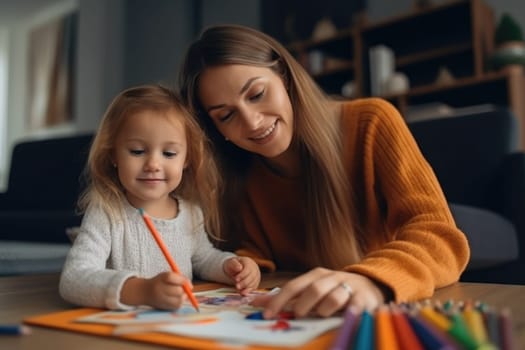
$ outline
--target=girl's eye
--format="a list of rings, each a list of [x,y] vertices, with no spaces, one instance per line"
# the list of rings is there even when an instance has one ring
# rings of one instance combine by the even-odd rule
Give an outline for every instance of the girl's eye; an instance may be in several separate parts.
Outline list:
[[[172,158],[176,156],[177,154],[177,152],[168,151],[164,151],[163,154],[166,158]]]
[[[133,155],[140,155],[144,154],[145,151],[142,149],[131,149],[129,152]]]

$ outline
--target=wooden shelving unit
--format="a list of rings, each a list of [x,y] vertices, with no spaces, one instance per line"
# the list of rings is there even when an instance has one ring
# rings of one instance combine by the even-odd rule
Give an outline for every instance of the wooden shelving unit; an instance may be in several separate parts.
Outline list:
[[[307,40],[291,43],[288,47],[292,53],[296,55],[300,62],[309,70],[309,57],[311,53],[315,51],[322,52],[325,62],[323,72],[310,73],[324,89],[327,93],[334,94],[338,94],[343,84],[350,80],[355,81],[359,89],[359,95],[363,95],[364,91],[361,90],[363,83],[362,59],[360,54],[359,37],[359,32],[354,29],[341,30],[337,35],[327,39],[319,40]],[[338,63],[330,65],[330,61]]]
[[[354,81],[356,87],[356,97],[371,96],[370,81],[369,51],[372,46],[383,44],[392,49],[395,55],[395,71],[404,73],[410,80],[410,89],[402,94],[383,96],[397,106],[403,114],[409,106],[436,102],[448,104],[452,107],[462,107],[480,104],[491,104],[510,107],[521,122],[521,139],[525,150],[525,100],[525,80],[521,69],[509,69],[497,72],[488,71],[487,59],[494,49],[494,38],[495,22],[493,10],[481,0],[455,0],[390,18],[374,23],[365,23],[354,28],[341,31],[333,37],[322,40],[307,40],[292,43],[288,46],[290,50],[308,70],[309,64],[309,54],[314,51],[322,52],[328,63],[334,57],[339,64],[336,68],[326,65],[323,70],[312,75],[328,94],[340,94],[342,85],[349,81]],[[437,77],[441,68],[446,68],[455,78],[447,84],[437,84]]]

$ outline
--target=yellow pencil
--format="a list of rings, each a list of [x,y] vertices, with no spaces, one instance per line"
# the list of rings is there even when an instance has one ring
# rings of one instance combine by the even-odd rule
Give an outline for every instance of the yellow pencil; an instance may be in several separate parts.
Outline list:
[[[490,343],[485,326],[483,318],[479,310],[475,309],[470,304],[466,304],[463,312],[463,316],[466,324],[472,335],[475,340],[479,345],[478,349],[489,350],[494,350],[497,348],[492,344]]]
[[[451,322],[445,315],[441,314],[436,311],[430,306],[425,306],[421,308],[420,313],[422,317],[426,319],[437,327],[442,331],[444,332],[448,332],[451,327]]]

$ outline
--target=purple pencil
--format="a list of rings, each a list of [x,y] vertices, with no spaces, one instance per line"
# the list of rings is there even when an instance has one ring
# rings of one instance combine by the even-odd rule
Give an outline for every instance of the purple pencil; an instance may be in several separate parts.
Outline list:
[[[345,312],[344,317],[343,323],[338,332],[333,344],[330,349],[333,350],[344,350],[348,349],[349,342],[350,342],[355,328],[356,322],[358,318],[358,314],[354,307],[348,307]]]

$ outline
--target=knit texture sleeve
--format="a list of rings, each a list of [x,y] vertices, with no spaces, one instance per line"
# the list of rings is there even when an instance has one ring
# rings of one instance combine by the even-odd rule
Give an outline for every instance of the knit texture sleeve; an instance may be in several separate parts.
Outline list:
[[[135,274],[128,271],[119,271],[111,269],[107,269],[106,264],[111,252],[111,230],[117,230],[103,211],[97,208],[89,208],[84,216],[79,233],[68,254],[60,277],[59,288],[60,295],[67,301],[77,305],[113,309],[128,309],[132,307],[120,303],[120,293],[124,282]]]
[[[230,252],[222,251],[212,246],[204,227],[202,215],[202,211],[198,207],[194,206],[191,210],[193,214],[194,218],[193,222],[195,223],[191,233],[194,238],[193,239],[192,266],[195,274],[204,280],[213,281],[232,285],[234,282],[224,271],[223,266],[225,261],[230,258],[237,256]]]
[[[344,270],[365,275],[387,286],[393,291],[395,300],[399,302],[430,297],[436,288],[445,286],[458,280],[469,259],[469,247],[465,235],[456,226],[439,183],[432,169],[423,156],[399,112],[388,102],[378,99],[368,99],[360,105],[353,107],[360,110],[360,129],[363,153],[361,162],[366,194],[365,199],[369,204],[365,205],[367,216],[382,223],[371,227],[383,226],[386,233],[383,237],[377,232],[365,232],[370,247],[361,262],[344,268]],[[380,214],[378,208],[384,209]]]

